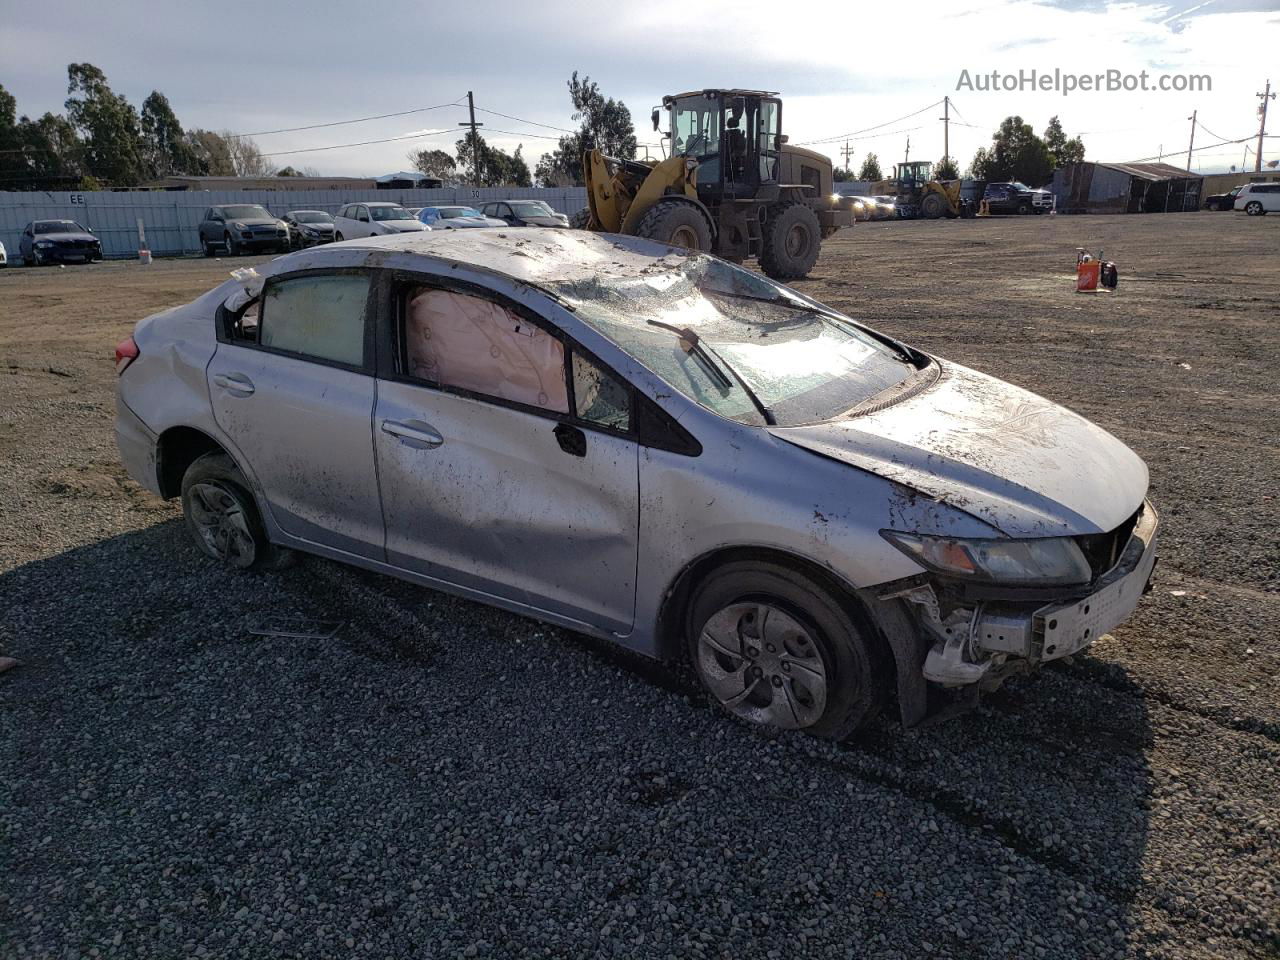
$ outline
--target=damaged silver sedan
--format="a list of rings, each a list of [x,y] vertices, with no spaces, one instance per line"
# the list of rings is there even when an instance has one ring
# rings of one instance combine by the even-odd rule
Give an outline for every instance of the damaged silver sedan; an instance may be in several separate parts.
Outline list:
[[[278,566],[304,551],[386,573],[610,640],[655,658],[687,658],[713,699],[731,714],[752,722],[839,739],[868,721],[894,692],[905,724],[970,702],[1014,672],[1078,652],[1133,613],[1155,564],[1156,522],[1143,461],[1108,432],[1034,394],[913,349],[795,291],[725,262],[636,239],[565,230],[517,235],[496,230],[382,237],[312,248],[243,272],[194,302],[148,318],[118,348],[118,445],[131,476],[161,497],[181,497],[188,527],[200,549],[238,569]]]

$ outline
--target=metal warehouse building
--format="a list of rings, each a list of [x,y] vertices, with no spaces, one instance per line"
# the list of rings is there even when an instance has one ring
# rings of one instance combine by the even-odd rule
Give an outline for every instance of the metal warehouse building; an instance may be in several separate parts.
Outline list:
[[[1204,178],[1187,170],[1163,163],[1104,163],[1082,162],[1065,165],[1055,170],[1051,188],[1059,213],[1141,213],[1195,211],[1199,208]]]

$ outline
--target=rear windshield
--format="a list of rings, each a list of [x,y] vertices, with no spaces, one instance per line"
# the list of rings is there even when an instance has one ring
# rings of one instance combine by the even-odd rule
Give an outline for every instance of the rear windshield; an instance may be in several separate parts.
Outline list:
[[[731,419],[758,424],[798,425],[836,418],[916,373],[919,365],[904,349],[878,339],[848,318],[747,270],[705,256],[665,256],[645,275],[632,278],[602,278],[553,284],[555,291],[573,305],[578,316],[625,349],[668,384],[701,405]]]

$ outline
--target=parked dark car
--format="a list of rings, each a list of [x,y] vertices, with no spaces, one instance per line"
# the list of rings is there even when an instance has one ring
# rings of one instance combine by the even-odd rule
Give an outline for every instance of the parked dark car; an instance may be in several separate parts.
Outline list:
[[[555,211],[542,201],[532,200],[504,200],[484,204],[480,211],[486,216],[499,219],[513,226],[538,226],[567,228],[569,224],[568,217]]]
[[[23,263],[28,266],[37,266],[52,263],[82,263],[102,260],[101,242],[91,230],[72,220],[38,220],[27,224],[21,236],[19,251]]]
[[[232,257],[244,251],[257,252],[268,251],[283,253],[289,250],[289,227],[284,221],[273,216],[262,206],[254,204],[235,204],[211,207],[205,213],[199,227],[201,248],[206,256],[214,256],[218,247]]]
[[[1208,196],[1205,201],[1205,209],[1213,211],[1231,211],[1234,207],[1235,200],[1243,187],[1238,185],[1226,193]]]
[[[315,210],[296,210],[286,212],[284,219],[289,231],[290,247],[295,250],[333,241],[335,229],[333,216],[327,212]]]
[[[993,214],[1039,214],[1051,209],[1053,205],[1052,194],[1047,190],[1031,188],[1019,182],[993,182],[987,184],[983,196],[988,205],[988,211]]]

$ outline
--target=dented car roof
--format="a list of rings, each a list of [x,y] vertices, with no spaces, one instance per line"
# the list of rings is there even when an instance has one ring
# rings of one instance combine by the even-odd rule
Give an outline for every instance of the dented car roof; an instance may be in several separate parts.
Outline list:
[[[273,263],[272,272],[302,268],[310,263],[317,266],[358,263],[385,265],[397,254],[413,254],[503,274],[519,281],[536,286],[594,278],[625,278],[677,268],[702,254],[677,250],[646,239],[578,230],[517,228],[510,230],[496,229],[464,233],[440,231],[381,236],[312,248]]]

